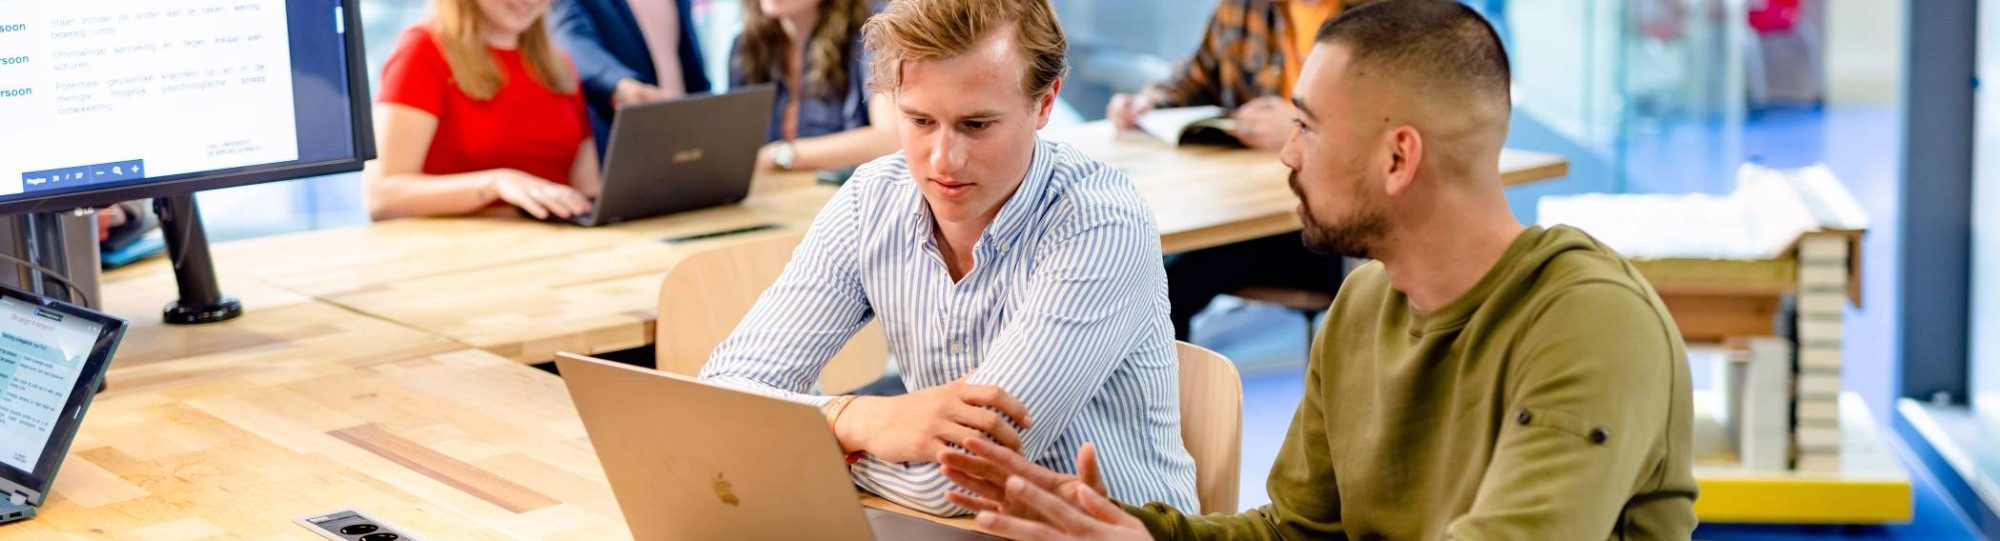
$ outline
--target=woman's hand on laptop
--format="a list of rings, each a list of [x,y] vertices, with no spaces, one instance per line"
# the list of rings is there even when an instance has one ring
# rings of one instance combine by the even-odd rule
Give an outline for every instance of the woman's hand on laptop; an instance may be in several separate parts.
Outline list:
[[[854,400],[835,422],[835,433],[845,451],[864,451],[879,459],[895,462],[932,462],[953,443],[975,438],[988,439],[1006,448],[1018,450],[1021,445],[1020,431],[1032,426],[1025,405],[998,387],[968,384],[961,380],[895,397],[861,397]]]
[[[489,172],[490,192],[499,200],[521,209],[538,219],[545,219],[552,215],[564,219],[587,213],[593,208],[587,197],[579,191],[569,186],[548,181],[530,174],[512,169],[497,169]]]
[[[1131,540],[1152,539],[1145,526],[1109,498],[1100,474],[1093,445],[1087,443],[1079,450],[1076,460],[1078,475],[1061,474],[1035,464],[1016,452],[973,438],[962,443],[970,453],[946,452],[939,456],[943,472],[952,482],[976,495],[947,491],[946,496],[952,503],[977,512],[977,523],[982,527],[1013,539],[1034,540]]]

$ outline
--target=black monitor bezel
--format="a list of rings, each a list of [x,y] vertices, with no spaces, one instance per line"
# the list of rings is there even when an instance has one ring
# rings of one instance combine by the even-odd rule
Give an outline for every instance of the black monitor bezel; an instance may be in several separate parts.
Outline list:
[[[92,401],[128,325],[126,320],[87,308],[0,284],[0,297],[13,298],[62,313],[66,317],[77,317],[100,325],[100,331],[78,378],[50,434],[50,445],[46,445],[33,471],[24,471],[8,464],[0,464],[0,478],[35,491],[29,496],[29,504],[38,506],[48,493],[61,463],[66,456],[83,417]]]
[[[98,188],[84,187],[75,191],[62,191],[44,196],[35,196],[0,202],[0,215],[66,211],[71,209],[105,207],[119,202],[187,194],[200,191],[358,171],[366,161],[375,158],[372,124],[372,100],[370,96],[360,10],[361,0],[333,0],[341,7],[348,90],[354,153],[353,158],[289,164],[284,166],[256,165],[170,176],[170,180],[148,180],[139,184]]]

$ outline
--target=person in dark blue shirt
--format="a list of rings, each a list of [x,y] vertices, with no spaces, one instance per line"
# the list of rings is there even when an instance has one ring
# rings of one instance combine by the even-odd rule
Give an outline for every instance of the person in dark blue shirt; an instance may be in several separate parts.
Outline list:
[[[587,101],[600,157],[608,138],[608,130],[618,106],[680,97],[687,94],[709,92],[711,85],[704,71],[688,0],[554,0],[550,13],[556,36],[575,61]]]

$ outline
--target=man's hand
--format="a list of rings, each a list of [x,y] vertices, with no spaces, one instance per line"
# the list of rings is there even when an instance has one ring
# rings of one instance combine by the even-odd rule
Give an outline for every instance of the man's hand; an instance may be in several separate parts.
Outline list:
[[[646,103],[666,98],[665,92],[656,86],[644,83],[633,79],[627,78],[619,81],[615,87],[612,96],[612,101],[614,108]]]
[[[1113,95],[1107,107],[1107,118],[1120,130],[1131,130],[1138,128],[1138,119],[1155,108],[1155,104],[1152,99],[1143,95],[1121,94]]]
[[[1272,151],[1280,150],[1295,130],[1293,122],[1298,114],[1294,106],[1282,98],[1271,96],[1266,96],[1252,100],[1230,114],[1236,125],[1229,133],[1250,148]]]
[[[989,439],[1008,449],[1020,449],[1021,440],[1015,424],[1023,431],[1032,425],[1025,405],[998,387],[966,384],[962,379],[948,384],[894,397],[861,397],[854,400],[836,422],[834,429],[844,451],[862,450],[879,459],[895,462],[928,462],[950,450],[948,443]]]
[[[969,496],[955,492],[946,492],[947,498],[955,504],[978,512],[977,523],[982,527],[1011,538],[1027,540],[1141,540],[1152,538],[1144,525],[1126,513],[1107,497],[1098,469],[1093,445],[1086,444],[1079,450],[1077,461],[1078,475],[1063,475],[1036,465],[1017,453],[984,441],[970,440],[962,443],[972,454],[948,452],[939,456],[945,475],[961,487],[979,495]]]

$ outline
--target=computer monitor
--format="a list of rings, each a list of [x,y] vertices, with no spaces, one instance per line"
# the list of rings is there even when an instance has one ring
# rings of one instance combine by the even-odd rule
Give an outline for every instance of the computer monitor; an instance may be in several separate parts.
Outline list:
[[[0,214],[55,211],[232,186],[358,170],[373,154],[366,72],[356,0],[0,0]]]
[[[6,522],[24,507],[30,510],[43,501],[125,329],[125,321],[95,311],[7,287],[0,287],[0,511],[0,522]]]

